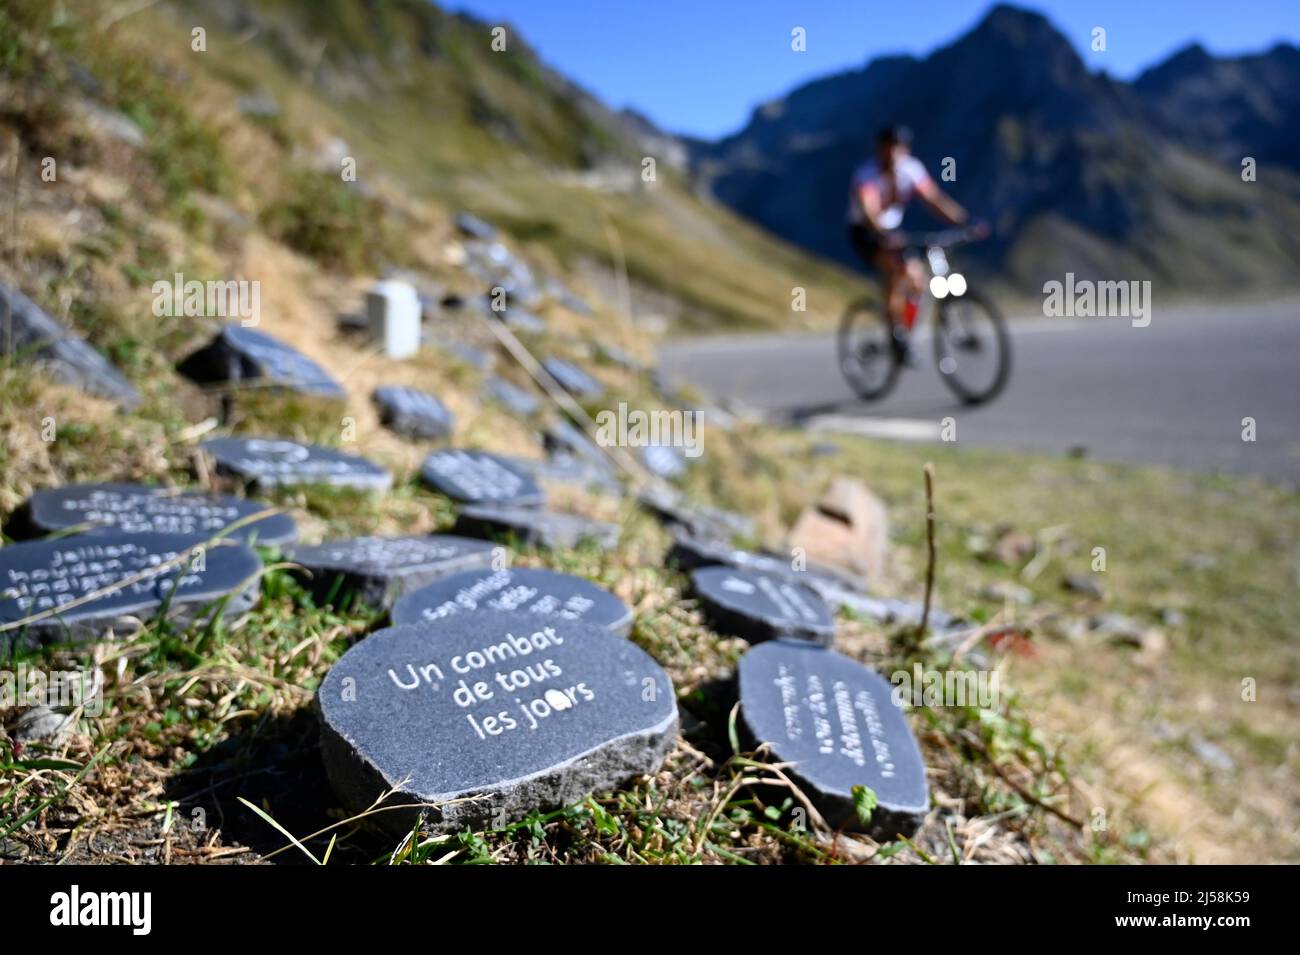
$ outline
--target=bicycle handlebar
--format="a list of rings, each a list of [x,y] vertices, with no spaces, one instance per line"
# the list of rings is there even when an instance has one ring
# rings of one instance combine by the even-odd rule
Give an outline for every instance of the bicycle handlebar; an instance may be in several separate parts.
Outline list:
[[[978,224],[961,228],[954,228],[928,233],[895,233],[895,243],[902,249],[925,249],[937,246],[946,249],[954,246],[982,240],[990,236],[986,226]]]

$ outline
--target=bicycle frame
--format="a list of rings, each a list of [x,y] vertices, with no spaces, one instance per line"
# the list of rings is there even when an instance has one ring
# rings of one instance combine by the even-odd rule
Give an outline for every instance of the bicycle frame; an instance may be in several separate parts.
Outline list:
[[[934,244],[925,247],[925,260],[928,268],[929,280],[922,289],[916,319],[912,325],[920,324],[922,320],[931,321],[935,315],[939,299],[951,297],[958,298],[966,293],[967,285],[965,277],[951,268],[945,247]],[[943,280],[936,284],[936,279]]]

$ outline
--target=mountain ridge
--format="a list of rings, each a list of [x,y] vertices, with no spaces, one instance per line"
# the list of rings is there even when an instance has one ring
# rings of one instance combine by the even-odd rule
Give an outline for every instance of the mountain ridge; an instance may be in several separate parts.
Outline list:
[[[994,7],[969,32],[921,57],[891,55],[871,60],[861,68],[814,79],[755,109],[743,129],[711,143],[689,140],[693,173],[717,199],[784,239],[833,260],[856,265],[842,228],[850,170],[871,154],[874,131],[887,123],[906,122],[915,130],[915,151],[938,177],[941,158],[955,161],[956,179],[940,183],[995,228],[995,239],[968,254],[1010,286],[1030,289],[1069,270],[1085,275],[1157,279],[1167,290],[1231,287],[1243,282],[1281,287],[1294,285],[1291,264],[1300,254],[1300,193],[1294,177],[1300,150],[1300,52],[1282,43],[1265,53],[1225,59],[1185,47],[1129,84],[1089,66],[1043,14],[1004,4]],[[1238,162],[1252,148],[1266,181],[1242,182]],[[1231,107],[1229,124],[1215,120]]]

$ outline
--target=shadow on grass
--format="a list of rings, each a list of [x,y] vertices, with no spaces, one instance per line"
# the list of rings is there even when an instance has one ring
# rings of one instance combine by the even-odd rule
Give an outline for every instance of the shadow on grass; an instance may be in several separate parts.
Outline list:
[[[239,801],[240,796],[257,806],[298,839],[319,859],[325,854],[332,833],[339,837],[331,854],[330,864],[366,864],[390,852],[397,840],[349,823],[310,840],[304,837],[339,822],[348,816],[333,794],[319,751],[319,728],[315,714],[309,706],[281,716],[248,716],[232,722],[230,736],[168,782],[166,797],[178,803],[179,825],[197,826],[200,822],[220,831],[224,846],[245,846],[263,857],[277,853],[267,861],[276,864],[311,864],[307,856],[265,820]]]

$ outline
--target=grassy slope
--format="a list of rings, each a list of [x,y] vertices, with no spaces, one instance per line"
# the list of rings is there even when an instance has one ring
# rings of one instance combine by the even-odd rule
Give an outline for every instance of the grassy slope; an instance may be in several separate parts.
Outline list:
[[[566,175],[591,161],[605,174],[640,176],[643,151],[557,94],[530,53],[512,35],[505,53],[491,53],[489,28],[444,15],[422,3],[386,3],[360,20],[352,3],[328,5],[349,15],[313,13],[307,21],[299,19],[303,8],[281,3],[255,4],[268,24],[281,25],[274,37],[308,35],[325,43],[319,62],[280,54],[279,42],[249,42],[240,57],[221,61],[220,69],[232,82],[250,89],[265,88],[291,96],[298,126],[322,120],[346,139],[364,161],[370,158],[409,187],[451,209],[467,207],[499,224],[544,258],[559,258],[568,268],[588,260],[607,270],[621,256],[633,281],[650,289],[669,291],[680,307],[676,324],[686,330],[730,324],[763,327],[807,327],[828,322],[851,296],[864,292],[861,280],[833,265],[813,260],[710,201],[699,199],[661,158],[657,164],[657,181],[633,193],[577,185]],[[407,48],[411,38],[428,34],[439,52],[430,58]],[[790,306],[794,287],[810,289],[808,313],[793,313]],[[362,86],[351,80],[362,59],[374,76]],[[483,115],[508,129],[503,136],[487,131]]]
[[[1002,656],[1009,682],[1023,690],[998,710],[923,708],[915,713],[938,806],[912,844],[880,845],[791,827],[794,806],[784,795],[761,802],[737,781],[756,770],[731,750],[725,680],[744,644],[716,637],[682,595],[683,578],[661,567],[666,538],[626,503],[558,491],[559,506],[620,520],[624,547],[616,555],[521,553],[518,559],[591,575],[614,590],[639,612],[634,638],[666,666],[697,725],[655,778],[504,830],[399,845],[344,825],[334,859],[784,861],[977,859],[988,862],[1297,857],[1275,834],[1292,828],[1295,768],[1293,704],[1282,694],[1297,672],[1283,622],[1295,618],[1296,541],[1300,539],[1295,496],[1249,483],[949,449],[937,455],[941,554],[939,596],[944,606],[987,619],[1002,609],[980,590],[1021,570],[972,559],[967,539],[1010,517],[1030,533],[1066,523],[1052,556],[1029,583],[1038,601],[1009,623],[1034,623],[1033,656]],[[14,262],[4,274],[53,309],[68,314],[146,390],[138,415],[116,416],[106,405],[49,385],[21,362],[0,364],[0,509],[9,512],[34,488],[71,480],[140,479],[210,482],[195,466],[196,423],[215,409],[212,398],[178,382],[168,366],[205,333],[198,323],[161,322],[148,313],[148,283],[181,267],[189,274],[260,276],[268,331],[290,339],[348,380],[346,409],[240,397],[228,426],[338,443],[340,412],[358,421],[357,448],[397,472],[398,490],[382,499],[297,491],[280,499],[310,540],[347,533],[418,532],[447,526],[452,509],[410,480],[426,447],[395,439],[367,406],[370,387],[379,380],[431,386],[454,405],[463,443],[515,452],[532,444],[527,428],[474,399],[478,373],[435,352],[400,366],[366,358],[332,330],[332,314],[355,305],[358,286],[333,259],[353,263],[364,281],[367,247],[357,250],[352,235],[374,217],[390,223],[394,254],[455,286],[466,281],[437,255],[450,233],[442,203],[419,201],[370,176],[391,154],[393,182],[402,182],[406,140],[386,137],[362,153],[363,178],[377,183],[372,205],[340,201],[326,192],[342,228],[325,231],[315,259],[300,257],[258,227],[302,187],[295,157],[318,126],[358,139],[344,111],[249,58],[216,57],[194,70],[182,32],[165,16],[143,15],[99,38],[61,38],[101,79],[126,76],[124,56],[172,36],[163,70],[188,66],[184,79],[115,81],[109,103],[139,119],[150,135],[141,151],[92,138],[55,188],[25,187]],[[175,632],[157,624],[131,639],[45,659],[47,666],[88,660],[105,667],[107,707],[52,754],[0,747],[0,841],[5,855],[30,859],[246,861],[285,843],[236,799],[244,796],[301,836],[338,821],[313,750],[309,697],[328,665],[375,621],[364,610],[315,607],[279,570],[264,578],[264,600],[248,615],[212,631]],[[696,495],[759,517],[772,542],[834,472],[864,475],[891,505],[895,530],[891,593],[920,595],[921,450],[846,439],[835,458],[812,455],[804,437],[745,426],[736,435],[711,430],[703,465],[690,477]],[[1110,606],[1150,620],[1154,606],[1181,604],[1187,624],[1169,630],[1169,650],[1137,661],[1131,652],[1094,642],[1055,641],[1048,617],[1082,613],[1059,590],[1060,572],[1084,569],[1093,545],[1108,546]],[[740,277],[713,273],[710,215],[673,200],[599,199],[615,208],[629,255],[655,242],[675,213],[702,231],[694,256],[664,281],[746,288]],[[915,659],[942,665],[943,655],[854,619],[842,620],[842,646],[889,673]],[[282,125],[244,121],[230,107],[247,65],[291,105]],[[57,68],[9,102],[8,131],[76,96]],[[578,211],[597,201],[577,190],[549,211],[558,230],[535,240],[540,259],[559,262]],[[1232,773],[1198,773],[1183,747],[1192,731],[1224,747],[1239,767]],[[607,334],[614,314],[603,309],[594,320],[552,312],[552,325],[579,342]],[[44,128],[48,141],[28,149],[24,169],[36,155],[76,155],[74,124]],[[597,371],[617,396],[650,406],[646,382],[612,367]],[[1236,687],[1242,674],[1258,674],[1261,692],[1247,720]],[[1179,569],[1171,553],[1210,552],[1220,561],[1211,569]],[[538,203],[525,172],[493,195]],[[30,49],[0,20],[0,53]],[[52,443],[39,440],[39,419],[51,415],[59,425]],[[1107,828],[1086,826],[1097,807],[1106,808]],[[490,187],[489,167],[479,163],[475,189]],[[757,238],[745,254],[762,260],[767,247]],[[604,242],[603,228],[590,224],[590,243]]]

